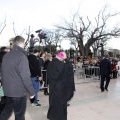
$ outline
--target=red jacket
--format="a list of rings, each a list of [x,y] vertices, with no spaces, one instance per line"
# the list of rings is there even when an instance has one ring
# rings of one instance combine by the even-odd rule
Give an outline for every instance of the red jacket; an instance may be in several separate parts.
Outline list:
[[[117,71],[116,66],[115,64],[111,64],[111,67],[112,71]]]

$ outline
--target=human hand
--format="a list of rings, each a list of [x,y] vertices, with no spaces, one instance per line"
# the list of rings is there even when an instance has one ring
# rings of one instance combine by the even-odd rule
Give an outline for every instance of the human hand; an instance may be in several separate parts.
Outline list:
[[[30,101],[32,104],[35,100],[35,96],[30,96]]]
[[[40,77],[37,79],[41,81],[42,79],[42,77]]]
[[[30,95],[30,99],[33,99],[35,95],[31,96]]]

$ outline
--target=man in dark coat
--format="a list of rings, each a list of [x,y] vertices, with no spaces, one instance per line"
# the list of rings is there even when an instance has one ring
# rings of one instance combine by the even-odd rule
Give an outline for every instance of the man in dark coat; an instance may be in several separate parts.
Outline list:
[[[108,58],[109,56],[110,55],[105,55],[105,57],[102,61],[101,59],[100,66],[100,70],[101,80],[100,89],[101,87],[101,92],[104,92],[104,89],[107,91],[108,91],[108,86],[110,81],[111,71],[111,63]],[[104,86],[104,82],[106,78],[106,83],[104,88]]]
[[[6,54],[4,56],[2,62],[2,79],[4,94],[6,97],[6,103],[5,107],[0,116],[0,120],[8,120],[11,115],[11,114],[14,110],[15,116],[15,120],[25,120],[26,102],[27,91],[29,94],[31,99],[35,98],[34,97],[34,91],[31,80],[30,76],[30,72],[28,62],[27,55],[24,49],[24,43],[25,39],[24,38],[20,36],[16,36],[14,39],[14,46],[12,50]]]
[[[28,61],[25,50],[23,49],[24,47],[24,43],[25,39],[24,38],[20,36],[16,36],[14,39],[14,46],[12,50],[6,54],[4,56],[2,62],[2,79],[4,94],[6,97],[6,102],[5,107],[0,116],[0,120],[8,120],[11,115],[11,114],[14,110],[15,118],[15,120],[25,120],[26,102],[27,91],[29,94],[31,99],[35,98],[34,97],[34,91],[30,77],[30,72],[29,68]]]
[[[65,82],[66,88],[66,95],[67,101],[72,100],[70,99],[74,96],[75,86],[74,79],[74,75],[73,66],[68,59],[65,59],[65,63],[64,68],[65,66],[64,75]]]
[[[52,59],[54,60],[50,62],[47,69],[47,74],[49,85],[49,108],[47,118],[51,120],[67,120],[67,104],[68,100],[70,100],[73,96],[73,94],[74,85],[70,85],[74,82],[69,82],[73,80],[67,80],[68,76],[68,74],[70,74],[68,70],[67,72],[67,64],[64,62],[62,61],[65,59],[65,55],[61,52],[56,55],[56,58]],[[70,91],[69,87],[72,87],[73,89],[71,90]],[[73,70],[72,71],[73,73]]]

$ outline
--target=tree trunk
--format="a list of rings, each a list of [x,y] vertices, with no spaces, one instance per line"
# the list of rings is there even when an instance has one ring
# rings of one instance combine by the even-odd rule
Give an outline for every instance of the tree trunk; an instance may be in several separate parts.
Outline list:
[[[83,41],[84,40],[80,40],[79,50],[81,51],[83,57],[88,56],[90,47],[93,41],[91,42],[86,43],[84,46]]]
[[[104,48],[105,47],[101,46],[101,55],[103,58],[104,54]]]
[[[89,47],[84,46],[84,56],[88,56],[89,51]]]
[[[84,57],[88,55],[88,51],[90,50],[87,50],[85,46],[81,47],[79,45],[79,51],[81,51],[81,55]]]
[[[97,49],[93,48],[94,53],[94,57],[97,56]]]
[[[81,50],[82,56],[85,57],[85,49],[84,46]]]
[[[49,51],[51,54],[51,43],[49,46]]]
[[[78,51],[76,47],[75,50],[76,56],[78,56]]]

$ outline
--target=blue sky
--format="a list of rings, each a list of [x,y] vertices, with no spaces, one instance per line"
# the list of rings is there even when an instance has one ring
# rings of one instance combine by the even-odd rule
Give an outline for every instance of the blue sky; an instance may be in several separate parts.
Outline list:
[[[73,0],[0,0],[0,25],[0,29],[1,29],[4,21],[6,18],[6,26],[4,30],[0,36],[0,46],[3,45],[9,45],[9,42],[8,42],[11,37],[14,37],[13,26],[13,21],[14,23],[15,29],[17,33],[17,34],[21,34],[23,31],[28,29],[28,26],[31,26],[31,31],[37,36],[34,31],[35,31],[42,28],[48,29],[52,29],[54,24],[61,24],[62,18],[69,19],[70,14],[76,12],[78,9],[79,7],[80,14],[82,14],[84,16],[89,16],[90,18],[95,17],[98,13],[98,12],[104,5],[108,3],[110,7],[110,9],[116,11],[120,11],[119,2],[118,0]],[[108,46],[114,48],[120,49],[119,46],[120,40],[118,39],[113,39],[109,42]],[[62,47],[67,49],[70,47],[68,42],[64,41],[62,43]],[[110,21],[110,25],[112,25],[114,22],[118,22],[120,20],[120,16],[113,22],[114,21]],[[26,34],[23,34],[24,37],[27,37]]]

